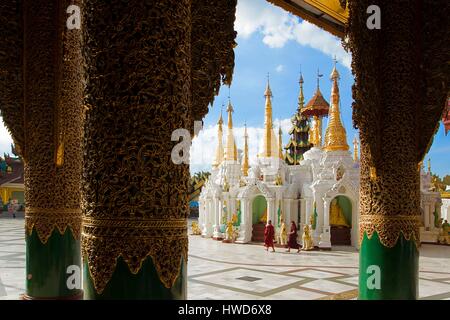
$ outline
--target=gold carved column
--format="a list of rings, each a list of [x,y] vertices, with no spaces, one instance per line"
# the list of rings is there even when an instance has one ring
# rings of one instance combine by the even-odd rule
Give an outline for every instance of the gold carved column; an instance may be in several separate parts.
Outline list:
[[[361,149],[360,212],[360,299],[416,299],[418,292],[418,247],[420,243],[419,227],[420,207],[420,181],[418,166],[430,146],[449,91],[449,49],[448,1],[391,1],[349,0],[340,2],[348,5],[350,12],[348,29],[349,45],[353,57],[352,68],[355,76],[353,112],[354,125],[360,129]],[[369,29],[366,22],[373,13],[367,14],[370,5],[377,5],[380,10],[381,29]],[[373,281],[378,276],[379,282]]]
[[[81,211],[80,207],[81,145],[83,113],[82,102],[83,93],[81,43],[81,30],[70,30],[65,26],[68,15],[66,11],[69,5],[81,5],[81,1],[64,0],[56,1],[32,0],[34,1],[3,1],[0,5],[1,31],[6,40],[0,50],[2,76],[0,80],[0,106],[5,123],[10,130],[18,152],[24,161],[26,215],[25,220],[27,253],[26,276],[26,298],[76,298],[81,296],[81,288],[68,288],[66,284],[68,266],[80,266],[80,243]]]
[[[201,120],[223,80],[231,78],[232,64],[223,62],[232,49],[219,48],[224,33],[234,33],[233,28],[235,1],[216,1],[211,4],[197,0],[111,1],[107,2],[91,0],[85,2],[86,7],[83,28],[87,74],[86,103],[87,107],[84,146],[83,198],[84,224],[82,238],[82,253],[84,261],[84,283],[85,297],[89,299],[186,299],[186,269],[188,242],[187,232],[189,164],[175,164],[170,157],[175,143],[170,140],[175,129],[193,129],[193,120]],[[198,31],[205,25],[210,26],[203,34]],[[193,99],[196,88],[202,91]],[[232,13],[233,18],[224,15]],[[201,11],[201,19],[197,16]]]

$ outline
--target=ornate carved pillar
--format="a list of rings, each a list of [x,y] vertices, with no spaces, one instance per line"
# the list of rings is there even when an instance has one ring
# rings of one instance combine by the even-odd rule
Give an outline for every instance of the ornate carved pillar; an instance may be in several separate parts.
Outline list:
[[[84,228],[82,239],[85,296],[90,299],[186,299],[187,229],[189,170],[188,164],[174,164],[170,154],[175,144],[171,140],[172,133],[177,129],[193,130],[193,120],[204,116],[225,75],[232,72],[231,46],[218,34],[234,37],[233,27],[235,4],[231,1],[222,1],[218,4],[195,0],[111,1],[87,0],[83,23],[88,80],[87,85],[87,102],[89,109],[86,114],[83,189]],[[200,89],[207,97],[201,101],[193,100],[192,92]],[[212,43],[204,53],[197,41]],[[202,34],[197,33],[204,28],[208,29]],[[198,12],[199,7],[206,10]]]
[[[84,209],[82,246],[85,299],[184,299],[186,294],[187,229],[189,168],[184,164],[175,164],[171,158],[171,135],[174,130],[187,127],[190,115],[190,1],[113,1],[107,2],[91,0],[85,2],[86,9],[83,21],[83,31],[88,78],[86,94],[89,109],[86,115],[84,147],[83,204]]]
[[[450,31],[448,27],[449,6],[446,0],[429,1],[415,0],[411,1],[347,0],[350,12],[348,31],[349,45],[353,57],[352,68],[355,75],[353,114],[354,123],[360,130],[361,150],[360,211],[360,266],[359,299],[416,299],[418,295],[418,280],[420,196],[420,174],[418,166],[429,148],[444,108],[449,89],[449,76],[448,65],[450,49],[449,45]],[[369,29],[366,23],[369,17],[366,9],[371,5],[379,5],[381,16],[381,29]]]
[[[81,217],[79,184],[81,171],[81,145],[83,110],[82,105],[82,89],[81,31],[76,29],[69,30],[66,26],[68,15],[66,11],[69,4],[80,5],[82,1],[51,1],[38,0],[34,1],[4,1],[0,6],[0,29],[6,45],[2,50],[0,65],[3,73],[0,77],[0,106],[4,120],[12,134],[17,150],[24,160],[25,192],[26,210],[25,214],[26,242],[26,290],[25,299],[75,299],[83,297],[79,286],[81,261],[80,256],[80,237]],[[68,280],[69,275],[74,276],[74,281]]]

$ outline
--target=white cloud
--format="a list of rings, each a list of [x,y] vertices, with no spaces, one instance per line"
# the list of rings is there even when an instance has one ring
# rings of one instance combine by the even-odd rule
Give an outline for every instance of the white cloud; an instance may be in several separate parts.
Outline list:
[[[10,135],[3,122],[3,120],[0,116],[0,156],[4,156],[3,155],[4,152],[9,153],[11,152],[11,150],[10,146],[12,142],[12,139]]]
[[[344,50],[338,38],[310,23],[306,21],[301,21],[296,17],[280,8],[269,4],[262,0],[238,0],[235,28],[238,33],[238,37],[245,39],[250,37],[254,32],[260,32],[263,36],[263,42],[268,46],[272,48],[281,48],[289,41],[293,40],[302,45],[318,50],[331,57],[336,56],[337,60],[345,66],[350,69],[351,55]]]
[[[197,137],[193,139],[190,151],[190,159],[191,171],[192,173],[203,170],[206,171],[211,171],[211,165],[214,159],[217,145],[217,125],[210,125],[202,130]],[[247,131],[249,138],[249,159],[250,165],[256,162],[258,153],[261,152],[262,148],[264,129],[263,125],[260,127],[247,127]],[[276,119],[273,121],[275,134],[278,134],[278,128],[280,125],[283,133],[283,145],[285,145],[287,141],[288,133],[292,125],[290,119]],[[244,140],[244,126],[243,126],[233,128],[234,137],[236,142],[237,148],[243,150]],[[224,144],[226,137],[226,128],[224,128]]]
[[[284,69],[284,65],[279,65],[276,67],[276,71],[279,73],[281,73]]]

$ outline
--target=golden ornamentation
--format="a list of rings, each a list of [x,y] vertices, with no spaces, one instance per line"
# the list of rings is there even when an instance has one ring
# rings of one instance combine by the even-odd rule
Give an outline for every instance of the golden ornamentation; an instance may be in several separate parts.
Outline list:
[[[63,142],[59,144],[56,153],[56,164],[59,168],[60,167],[64,164],[64,144]]]
[[[191,225],[192,233],[192,235],[201,235],[202,233],[200,228],[198,224],[198,222],[194,221],[193,221]]]
[[[220,117],[217,124],[218,124],[218,143],[214,160],[212,164],[213,168],[218,168],[219,166],[222,162],[224,158],[223,139],[223,130],[222,126],[223,124],[222,113],[221,111]]]
[[[278,240],[280,244],[281,245],[283,246],[287,244],[287,233],[286,226],[284,221],[283,214],[280,219],[281,221],[280,229],[279,234],[279,238]]]
[[[233,235],[234,235],[233,225],[233,221],[228,221],[226,224],[227,226],[225,231],[226,235],[226,240],[228,240],[233,241],[234,239]]]
[[[171,153],[175,143],[170,140],[175,129],[194,128],[193,121],[202,119],[219,91],[221,83],[230,84],[234,63],[233,47],[236,34],[233,28],[236,1],[170,0],[136,1],[112,1],[107,4],[103,1],[94,0],[85,2],[82,31],[85,42],[84,51],[87,75],[85,105],[91,106],[86,112],[85,126],[82,206],[85,220],[82,236],[82,254],[87,264],[97,293],[102,293],[115,271],[117,258],[122,256],[132,273],[138,273],[146,257],[152,258],[161,283],[170,289],[180,273],[182,263],[186,263],[188,242],[187,233],[189,165],[172,163]]]
[[[303,243],[302,250],[307,251],[314,249],[313,241],[311,235],[309,227],[307,224],[305,224],[303,230],[304,232],[302,237]]]
[[[359,230],[360,236],[359,241],[360,246],[365,233],[370,240],[376,230],[381,243],[386,247],[393,248],[396,244],[401,234],[407,241],[413,240],[418,248],[420,245],[420,231],[419,233],[420,221],[419,216],[415,215],[360,215]]]
[[[377,178],[376,168],[372,166],[369,169],[369,176],[372,181],[375,181]]]
[[[265,106],[265,112],[264,133],[263,150],[260,156],[263,157],[278,157],[277,143],[275,135],[273,131],[272,112],[272,105],[271,100],[272,96],[272,92],[270,88],[269,80],[268,79],[266,89],[264,95],[266,99]]]
[[[25,194],[26,209],[25,213],[26,227],[28,235],[35,229],[41,242],[46,243],[56,227],[61,234],[70,226],[75,238],[79,238],[81,225],[80,206],[80,183],[82,152],[81,145],[83,122],[82,102],[83,98],[83,61],[81,53],[81,32],[65,28],[67,1],[12,1],[0,3],[0,28],[3,40],[0,57],[0,109],[4,121],[12,135],[16,150],[24,160]],[[63,150],[66,156],[65,166],[59,167],[55,165],[55,160],[62,164]],[[81,0],[76,0],[69,3],[82,6]]]
[[[333,82],[331,96],[331,105],[329,113],[329,120],[325,135],[325,140],[323,148],[326,151],[332,151],[341,150],[346,151],[350,149],[347,143],[346,131],[341,122],[339,106],[340,101],[339,92],[338,82],[339,78],[339,74],[336,68],[336,62],[331,75],[331,78]]]
[[[283,183],[281,175],[278,173],[275,179],[275,185],[279,186],[283,185]]]
[[[122,220],[110,219],[98,219],[83,218],[82,244],[82,256],[88,263],[90,275],[97,293],[101,294],[109,281],[115,269],[118,257],[121,256],[124,260],[132,274],[137,274],[140,270],[144,261],[150,256],[161,281],[166,288],[171,288],[179,275],[182,258],[187,261],[188,242],[187,233],[187,223],[185,219],[169,220],[144,220],[126,219]]]
[[[349,13],[344,7],[338,5],[344,0],[320,0],[304,0],[305,3],[314,7],[316,11],[312,12],[304,9],[292,1],[280,0],[267,0],[270,2],[300,17],[304,20],[309,22],[325,30],[338,37],[343,38],[345,34],[344,29]],[[317,15],[316,10],[319,10],[322,14]],[[332,20],[336,18],[336,22]],[[328,14],[331,18],[327,17]]]
[[[71,230],[73,236],[76,240],[80,240],[82,213],[80,208],[68,209],[34,208],[26,207],[25,212],[25,229],[29,237],[32,233],[33,229],[37,232],[38,237],[43,244],[46,244],[52,234],[54,229],[57,229],[60,235],[64,235],[68,226]]]
[[[336,197],[331,203],[329,217],[329,224],[332,226],[341,226],[350,227],[346,220],[344,215],[342,209],[338,203]]]
[[[236,161],[237,159],[237,151],[234,138],[233,131],[232,115],[233,111],[234,111],[230,101],[229,101],[227,109],[228,116],[227,137],[224,155],[225,160]]]

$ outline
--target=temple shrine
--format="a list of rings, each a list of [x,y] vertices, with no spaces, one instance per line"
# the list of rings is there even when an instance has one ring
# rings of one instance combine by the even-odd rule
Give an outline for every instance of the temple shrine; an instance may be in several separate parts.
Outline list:
[[[203,187],[199,197],[199,226],[204,237],[211,237],[216,240],[226,239],[230,221],[234,220],[235,239],[236,243],[262,242],[265,222],[269,219],[275,225],[276,239],[280,237],[282,222],[289,223],[295,221],[300,231],[308,224],[312,232],[313,246],[323,249],[330,249],[334,245],[348,245],[359,247],[359,234],[358,227],[360,162],[358,153],[359,143],[355,136],[353,143],[353,152],[350,151],[340,113],[339,74],[335,64],[330,77],[332,82],[331,105],[327,102],[320,90],[318,81],[316,92],[307,104],[304,103],[303,76],[300,76],[300,88],[297,111],[292,118],[293,127],[289,132],[291,136],[283,154],[281,129],[278,130],[278,139],[274,131],[272,119],[272,91],[268,81],[265,93],[265,104],[263,148],[257,158],[257,162],[249,165],[248,136],[246,130],[244,136],[244,147],[242,159],[238,159],[236,143],[233,133],[233,125],[232,114],[234,110],[230,101],[227,110],[228,117],[225,143],[223,139],[223,120],[221,115],[218,121],[218,141],[210,178]],[[440,226],[436,217],[440,218],[442,201],[439,192],[433,191],[431,183],[431,170],[425,171],[421,166],[421,238],[423,242],[438,243]],[[325,133],[322,138],[322,120],[325,116],[329,118]],[[302,244],[302,232],[298,233],[298,242]]]

